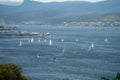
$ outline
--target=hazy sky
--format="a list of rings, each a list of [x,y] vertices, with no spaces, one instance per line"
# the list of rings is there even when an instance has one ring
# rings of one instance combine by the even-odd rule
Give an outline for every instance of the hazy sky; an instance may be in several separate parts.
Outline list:
[[[81,1],[94,2],[105,1],[103,0],[33,0],[33,1],[46,2],[52,2],[56,1],[57,2],[70,1]],[[16,5],[20,4],[25,0],[0,0],[0,4],[12,5]]]
[[[55,1],[57,2],[70,1],[83,1],[94,2],[105,1],[103,0],[34,0],[34,1],[47,2],[51,2]]]
[[[21,4],[24,0],[0,0],[0,4],[11,5],[17,5]]]

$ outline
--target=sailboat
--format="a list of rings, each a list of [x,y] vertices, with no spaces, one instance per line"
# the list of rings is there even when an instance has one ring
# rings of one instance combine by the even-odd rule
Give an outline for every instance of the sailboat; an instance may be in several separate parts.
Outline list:
[[[62,51],[62,54],[64,54],[65,50],[64,48]]]
[[[31,38],[30,42],[34,42],[34,40],[35,39]]]
[[[91,45],[92,49],[94,47],[94,43],[92,43]]]
[[[94,49],[94,43],[92,43],[89,47],[88,51],[90,51],[93,47]]]
[[[38,39],[38,42],[40,42],[40,39]]]
[[[39,54],[37,54],[37,58],[40,58],[41,55]]]
[[[106,38],[103,40],[106,42],[108,42],[108,39]]]
[[[52,44],[52,40],[50,38],[49,43],[50,47]]]
[[[19,45],[20,46],[22,46],[22,42],[20,40]]]
[[[63,42],[64,40],[62,37],[61,41]]]
[[[108,41],[107,37],[103,40],[106,42],[108,42]],[[107,33],[106,31],[105,36],[107,36]]]

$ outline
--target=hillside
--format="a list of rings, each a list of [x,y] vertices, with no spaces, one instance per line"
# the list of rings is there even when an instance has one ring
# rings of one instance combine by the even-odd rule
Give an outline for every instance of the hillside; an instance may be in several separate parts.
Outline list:
[[[111,13],[116,12],[114,13],[119,12],[120,12],[119,9],[120,9],[119,2],[120,4],[120,0],[108,0],[101,2],[96,3],[84,2],[80,1],[62,2],[58,2],[44,3],[27,0],[24,0],[23,4],[18,6],[12,6],[0,5],[0,11],[2,11],[4,13],[11,13],[18,12],[33,11],[38,11],[38,10],[42,11],[46,10],[44,11],[49,10],[56,10],[66,12],[75,12],[88,13],[92,12],[97,13],[109,13],[113,12]]]
[[[12,6],[0,5],[0,10],[1,14],[0,15],[0,23],[15,24],[42,24],[59,25],[78,25],[78,26],[82,24],[83,25],[91,25],[91,22],[98,25],[98,23],[101,24],[104,22],[105,25],[115,25],[119,26],[120,18],[120,10],[119,12],[120,6],[119,7],[120,0],[109,0],[101,2],[96,3],[82,2],[81,1],[75,2],[62,2],[58,3],[58,2],[47,3],[43,3],[27,0],[25,0],[22,5],[16,6]]]

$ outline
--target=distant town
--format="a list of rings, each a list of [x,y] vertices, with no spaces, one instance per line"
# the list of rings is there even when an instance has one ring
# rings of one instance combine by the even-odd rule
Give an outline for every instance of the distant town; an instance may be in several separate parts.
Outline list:
[[[114,22],[64,22],[60,24],[53,24],[51,25],[60,26],[92,26],[99,27],[103,27],[110,26],[108,27],[120,26],[120,22],[116,22],[118,21]],[[30,22],[25,22],[22,24],[29,25],[47,25],[45,24],[43,24],[38,22],[32,21],[28,21]],[[47,24],[49,25],[50,25],[52,24]]]

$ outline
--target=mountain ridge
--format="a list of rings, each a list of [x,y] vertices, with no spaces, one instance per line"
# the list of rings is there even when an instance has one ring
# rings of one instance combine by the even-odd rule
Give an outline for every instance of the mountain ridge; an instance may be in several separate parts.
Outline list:
[[[113,22],[117,21],[120,22],[120,10],[119,12],[120,5],[119,7],[120,0],[112,0],[104,1],[96,3],[84,2],[77,1],[76,3],[75,1],[69,2],[58,2],[44,3],[32,1],[27,0],[23,2],[24,3],[18,6],[10,6],[0,5],[0,13],[1,11],[0,18],[0,22],[2,22],[2,21],[6,23],[12,24],[51,24],[53,25],[67,23],[67,24],[75,22],[75,23],[79,23],[84,21],[85,22],[100,22],[98,21],[105,22]]]
[[[18,6],[12,6],[0,5],[0,11],[1,9],[4,13],[8,13],[21,12],[28,11],[43,10],[57,10],[69,12],[74,12],[72,11],[76,12],[80,12],[84,13],[89,12],[106,13],[120,12],[119,9],[120,9],[119,2],[120,4],[120,0],[111,0],[105,1],[94,3],[79,1],[62,2],[58,2],[44,3],[33,1],[28,0],[24,0],[23,4],[22,4]]]

